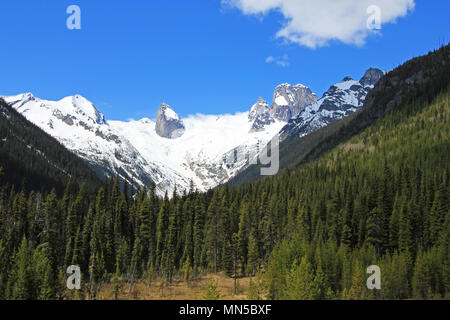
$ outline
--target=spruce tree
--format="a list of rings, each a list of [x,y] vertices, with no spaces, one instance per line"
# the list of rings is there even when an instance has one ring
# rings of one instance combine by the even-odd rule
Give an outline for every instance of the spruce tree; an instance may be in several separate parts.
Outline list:
[[[11,275],[10,280],[9,280],[12,287],[12,298],[16,300],[25,300],[32,299],[36,298],[34,294],[33,282],[33,278],[34,274],[31,268],[32,264],[31,255],[28,245],[26,237],[24,236],[19,247],[14,259],[14,271]]]
[[[249,238],[248,245],[248,261],[247,266],[248,272],[250,276],[254,276],[254,275],[256,271],[259,267],[259,260],[260,255],[258,245],[256,238],[252,233]]]
[[[215,278],[210,278],[207,284],[207,286],[204,295],[204,299],[207,300],[217,300],[219,299],[221,294],[220,293],[217,288],[218,285],[217,280],[213,279]]]
[[[303,256],[299,265],[296,260],[293,262],[289,272],[286,279],[286,282],[283,294],[284,299],[291,300],[312,300],[318,294],[314,285],[313,270],[311,264],[306,256]]]

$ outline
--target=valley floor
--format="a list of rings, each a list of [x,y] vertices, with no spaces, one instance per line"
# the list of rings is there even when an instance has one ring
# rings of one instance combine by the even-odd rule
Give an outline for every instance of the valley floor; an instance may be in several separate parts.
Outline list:
[[[219,300],[244,300],[248,299],[248,290],[250,278],[247,277],[238,279],[238,291],[236,295],[234,293],[234,279],[227,276],[222,272],[217,274],[207,274],[199,276],[194,279],[188,284],[180,278],[175,279],[171,285],[167,285],[162,291],[159,278],[148,284],[141,280],[135,283],[131,291],[129,283],[123,285],[117,297],[120,300],[205,300],[205,296],[208,284],[212,277],[217,283],[217,291],[220,295]],[[99,300],[115,300],[115,294],[114,285],[108,284],[103,287],[100,291],[97,298]]]

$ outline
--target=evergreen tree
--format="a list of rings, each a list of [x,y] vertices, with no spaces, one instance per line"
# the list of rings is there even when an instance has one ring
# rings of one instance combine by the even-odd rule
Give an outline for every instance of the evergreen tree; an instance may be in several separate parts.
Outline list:
[[[256,238],[252,233],[249,238],[248,245],[248,272],[250,276],[253,276],[258,268],[259,268],[259,259],[260,255],[258,245]]]
[[[253,300],[262,300],[266,298],[268,292],[267,291],[267,287],[263,277],[262,271],[258,270],[253,278],[250,278],[248,292],[248,299]]]
[[[218,300],[220,297],[220,291],[218,291],[217,286],[218,286],[217,282],[218,281],[213,278],[209,278],[211,279],[208,281],[204,296],[204,299],[207,300]]]
[[[11,275],[9,281],[12,288],[12,299],[21,300],[25,300],[37,298],[34,296],[33,279],[34,275],[31,266],[31,254],[28,245],[26,237],[24,236],[19,247],[14,260],[14,271]]]
[[[238,236],[238,248],[239,256],[241,264],[241,272],[245,272],[246,268],[246,264],[248,256],[248,252],[249,230],[249,208],[248,204],[245,200],[241,207],[239,227]]]
[[[157,225],[156,230],[157,234],[156,239],[156,268],[160,271],[162,267],[163,257],[166,253],[166,238],[167,234],[166,231],[168,226],[169,214],[169,208],[167,191],[163,202],[160,208],[157,220]]]
[[[286,280],[286,284],[284,290],[284,298],[290,300],[312,300],[317,294],[317,289],[314,285],[313,270],[311,264],[306,256],[303,256],[299,265],[295,260],[288,274]]]

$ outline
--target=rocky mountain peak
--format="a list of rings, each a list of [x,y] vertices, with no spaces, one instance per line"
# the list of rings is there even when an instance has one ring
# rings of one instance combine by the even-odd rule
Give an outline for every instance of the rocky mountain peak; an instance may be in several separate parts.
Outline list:
[[[317,101],[317,96],[307,87],[301,84],[293,86],[289,84],[285,83],[280,85],[275,89],[272,107],[270,112],[272,117],[281,121],[288,122],[292,118],[297,116],[304,110],[306,106],[311,104]]]
[[[162,137],[170,139],[175,139],[181,137],[185,131],[185,127],[182,121],[177,113],[166,103],[162,103],[160,106],[157,114],[156,125],[155,129],[157,134]]]
[[[270,114],[270,109],[268,104],[263,98],[259,98],[257,102],[252,107],[249,113],[248,117],[250,122],[253,122],[250,132],[258,132],[263,131],[266,126],[272,124],[274,121]]]
[[[360,82],[363,86],[373,86],[383,77],[384,73],[382,70],[375,68],[369,68],[361,79]]]
[[[256,103],[251,108],[249,114],[249,120],[252,121],[258,116],[269,112],[269,106],[267,102],[262,98],[259,98]]]
[[[350,77],[346,77],[341,81],[331,86],[327,92],[325,92],[321,99],[310,105],[296,118],[293,117],[286,126],[282,129],[281,136],[282,138],[303,136],[309,133],[327,125],[332,122],[347,116],[362,107],[367,95],[374,85],[384,74],[381,70],[372,68],[368,70],[360,81],[354,80]]]

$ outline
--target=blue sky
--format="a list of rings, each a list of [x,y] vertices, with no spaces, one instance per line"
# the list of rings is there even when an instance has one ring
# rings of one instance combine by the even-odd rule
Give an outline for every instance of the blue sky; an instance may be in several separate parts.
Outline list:
[[[53,0],[2,0],[0,6],[0,35],[2,40],[0,54],[0,96],[31,92],[43,99],[56,100],[72,94],[81,94],[93,102],[110,120],[124,120],[130,118],[155,117],[159,104],[165,100],[182,116],[196,113],[217,114],[248,110],[260,95],[271,103],[274,87],[283,82],[306,84],[319,96],[332,84],[348,75],[358,80],[370,66],[388,70],[415,56],[423,54],[450,41],[450,0],[415,0],[415,10],[393,24],[383,24],[381,34],[368,36],[364,45],[347,44],[333,40],[326,45],[314,49],[274,37],[286,21],[281,12],[274,9],[263,16],[248,15],[238,8],[224,7],[220,0],[156,0],[112,1],[90,0],[77,1]],[[66,25],[66,9],[71,3],[81,7],[81,30],[67,30]],[[287,57],[288,66],[265,62],[270,57]]]

